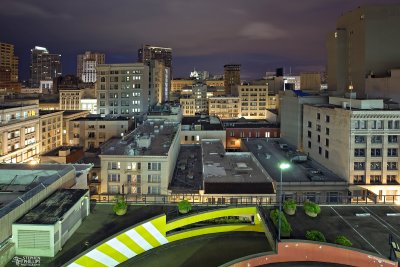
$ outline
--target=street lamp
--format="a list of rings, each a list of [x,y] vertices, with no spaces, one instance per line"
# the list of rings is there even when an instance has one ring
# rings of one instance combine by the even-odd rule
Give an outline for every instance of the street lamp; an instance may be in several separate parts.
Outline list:
[[[348,88],[350,92],[350,96],[349,94],[350,98],[350,111],[352,107],[351,104],[352,96],[352,92],[354,88],[352,82],[350,82],[350,84]]]
[[[279,198],[279,208],[278,225],[278,241],[282,240],[281,239],[281,224],[282,202],[283,195],[282,192],[282,181],[283,171],[289,168],[290,166],[290,164],[286,162],[282,162],[279,166],[280,170],[280,181]]]

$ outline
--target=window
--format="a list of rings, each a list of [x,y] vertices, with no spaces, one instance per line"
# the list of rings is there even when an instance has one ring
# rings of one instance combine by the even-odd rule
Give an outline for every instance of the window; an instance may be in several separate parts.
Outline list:
[[[396,184],[397,182],[397,176],[395,175],[387,175],[387,184]]]
[[[325,122],[329,123],[330,121],[330,116],[328,115],[326,115],[325,120]]]
[[[312,122],[310,121],[308,121],[308,128],[311,128],[312,126]]]
[[[149,161],[148,166],[148,170],[158,171],[161,170],[161,163],[157,162],[154,162],[150,163]]]
[[[194,141],[195,139],[195,137],[193,136],[191,136],[191,141]]]
[[[312,142],[308,141],[308,148],[311,148],[311,143]]]
[[[365,176],[363,175],[354,175],[353,179],[353,183],[356,184],[365,183]]]
[[[234,137],[234,131],[230,131],[230,137]]]
[[[329,151],[325,150],[325,158],[328,159],[329,157]]]
[[[148,186],[148,194],[160,194],[161,191],[160,186]]]
[[[365,170],[365,162],[354,162],[354,170]]]
[[[364,157],[365,155],[365,149],[355,149],[354,152],[354,156],[357,157]]]
[[[322,154],[322,149],[323,148],[319,147],[319,154]]]
[[[371,151],[371,156],[374,157],[380,157],[381,155],[382,150],[379,148],[372,148]]]
[[[317,142],[320,143],[320,139],[321,139],[319,134],[317,137]]]
[[[185,136],[185,141],[189,140],[188,139],[188,136]]]
[[[320,120],[320,113],[317,113],[317,120]]]
[[[355,138],[355,143],[366,143],[366,139],[365,136],[356,135]]]
[[[310,132],[309,130],[307,135],[310,139],[312,135],[311,134],[311,130]]]
[[[325,134],[328,135],[329,135],[329,131],[330,133],[329,128],[326,128],[325,130]]]
[[[382,136],[380,135],[374,135],[376,136],[372,136],[371,139],[371,143],[382,143]]]
[[[387,156],[392,157],[396,157],[398,155],[397,150],[397,148],[388,148],[387,155]]]
[[[388,135],[388,143],[397,143],[397,135]]]
[[[397,167],[397,162],[387,162],[387,170],[395,170],[399,169]]]
[[[382,169],[382,165],[381,162],[371,162],[370,165],[370,170],[380,170]]]
[[[317,124],[316,126],[316,130],[319,132],[321,132],[321,126]]]
[[[132,177],[129,173],[127,176],[127,182],[130,183],[132,181]]]
[[[400,122],[399,120],[396,120],[392,121],[388,121],[388,129],[400,129]]]
[[[108,169],[120,169],[120,162],[108,162]]]
[[[329,147],[329,139],[325,139],[325,143],[326,147]]]
[[[161,182],[161,178],[159,174],[150,174],[152,175],[148,175],[148,183],[159,183]]]
[[[382,176],[380,175],[371,175],[370,178],[370,183],[373,184],[380,184],[381,182],[381,180]]]
[[[120,174],[108,174],[108,182],[120,182]]]

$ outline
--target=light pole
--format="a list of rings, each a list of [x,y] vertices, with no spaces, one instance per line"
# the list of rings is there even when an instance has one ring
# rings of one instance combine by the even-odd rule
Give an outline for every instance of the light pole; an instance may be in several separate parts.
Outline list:
[[[282,202],[283,195],[282,192],[282,181],[283,171],[289,168],[290,166],[290,164],[285,162],[281,162],[279,166],[280,170],[280,181],[279,198],[279,208],[278,225],[278,241],[282,240],[281,239],[281,224]]]
[[[348,88],[350,91],[350,96],[349,94],[350,98],[350,111],[352,108],[351,104],[352,96],[352,91],[354,88],[352,84],[352,82],[350,82],[350,84]]]

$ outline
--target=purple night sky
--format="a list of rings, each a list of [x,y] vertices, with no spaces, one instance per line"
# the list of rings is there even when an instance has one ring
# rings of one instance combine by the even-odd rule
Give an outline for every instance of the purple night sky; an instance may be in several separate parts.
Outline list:
[[[290,66],[293,72],[324,69],[326,59],[325,40],[328,33],[334,31],[337,17],[342,13],[366,4],[398,3],[398,0],[277,0],[204,0],[200,1],[186,0],[117,0],[113,1],[95,0],[45,0],[1,0],[0,17],[0,41],[13,43],[16,47],[16,53],[20,58],[20,79],[28,79],[30,49],[37,45],[47,47],[51,53],[62,53],[63,74],[76,74],[76,54],[89,50],[106,52],[106,63],[135,62],[137,57],[137,49],[144,43],[173,48],[174,77],[186,77],[194,67],[198,70],[207,70],[215,74],[222,74],[224,63],[242,63],[242,75],[243,79],[262,77],[266,71],[272,71],[278,67],[284,67],[287,73]]]

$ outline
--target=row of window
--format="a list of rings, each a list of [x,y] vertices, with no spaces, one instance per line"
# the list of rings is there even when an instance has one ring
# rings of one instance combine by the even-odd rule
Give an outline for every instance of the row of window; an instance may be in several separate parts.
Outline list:
[[[141,80],[141,76],[133,75],[135,76],[125,76],[121,77],[121,81],[124,82],[129,82],[131,80]],[[119,80],[119,76],[111,76],[110,78],[109,76],[109,81],[112,82],[118,82]],[[101,77],[100,80],[100,82],[106,82],[106,77]]]
[[[109,93],[109,98],[119,98],[119,94],[120,93]],[[120,98],[129,98],[129,93],[121,93],[120,96],[121,96]],[[99,95],[99,99],[105,99],[106,97],[106,93],[100,93]],[[141,93],[139,92],[133,92],[132,95],[134,97],[140,97]]]
[[[366,143],[367,137],[368,136],[355,135],[354,139],[355,143]],[[371,137],[371,143],[382,143],[383,140],[383,136],[381,135],[374,135],[372,136]],[[396,143],[398,142],[398,138],[397,135],[388,135],[387,138],[388,143]]]
[[[365,175],[354,175],[353,179],[353,183],[355,184],[360,183],[364,183],[366,182],[365,177]],[[382,176],[380,175],[370,175],[370,182],[371,184],[378,183],[382,183]],[[398,183],[396,175],[386,175],[386,182],[387,184],[391,184]]]
[[[365,154],[366,149],[364,148],[357,148],[355,149],[354,150],[354,156],[357,157],[365,157],[366,153]],[[370,155],[373,157],[378,157],[382,156],[382,149],[380,148],[371,148],[370,152],[371,151]],[[387,156],[389,157],[393,157],[398,156],[398,149],[396,148],[388,148],[387,151]]]
[[[356,120],[352,122],[352,129],[400,129],[400,120],[390,120],[385,122],[384,120],[368,120],[370,121],[364,120]],[[385,125],[386,123],[386,127]]]
[[[329,115],[325,115],[325,122],[329,123],[330,121],[330,116]],[[317,120],[321,120],[321,115],[322,114],[318,113],[316,115]],[[309,123],[311,123],[310,121]]]
[[[156,171],[160,171],[161,169],[161,163],[159,162],[148,162],[147,169],[148,170]],[[126,168],[129,170],[141,170],[141,162],[129,162],[126,164]],[[121,162],[108,162],[108,169],[114,170],[118,170],[121,169]]]
[[[382,170],[382,162],[370,162],[370,170]],[[366,163],[364,162],[354,162],[354,170],[365,170],[366,166]],[[398,170],[398,163],[396,162],[387,162],[387,165],[386,170]]]

